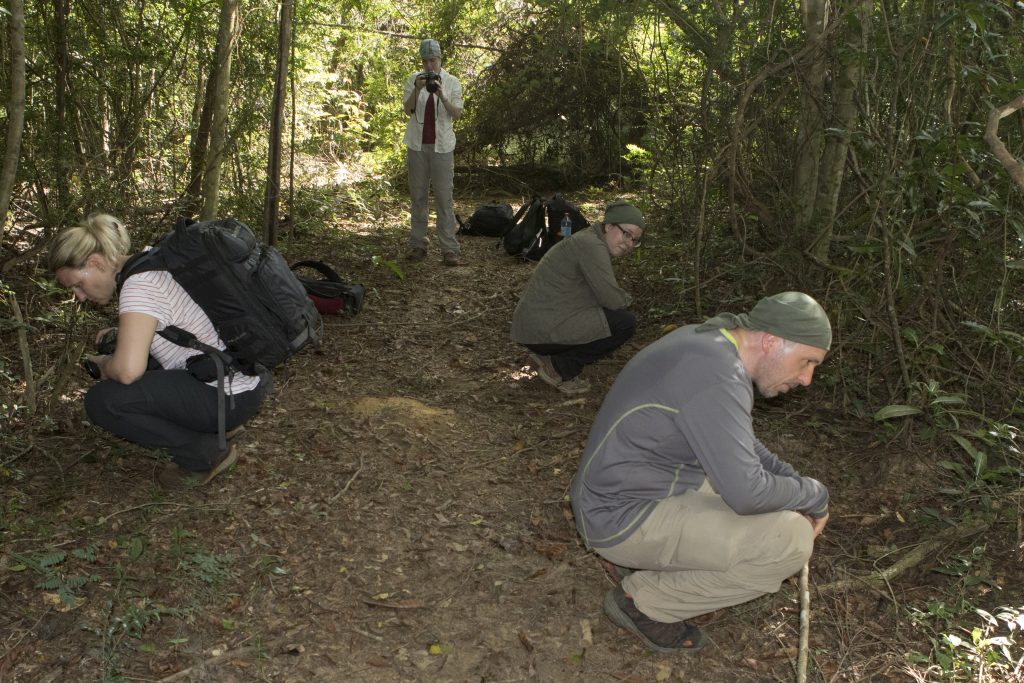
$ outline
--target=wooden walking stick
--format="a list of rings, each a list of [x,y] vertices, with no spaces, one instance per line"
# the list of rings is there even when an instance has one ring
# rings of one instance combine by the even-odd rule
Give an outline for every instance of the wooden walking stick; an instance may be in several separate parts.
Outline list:
[[[800,605],[800,633],[797,666],[797,683],[807,683],[807,673],[809,642],[809,623],[810,619],[809,606],[810,599],[809,592],[809,562],[802,567],[799,579]]]

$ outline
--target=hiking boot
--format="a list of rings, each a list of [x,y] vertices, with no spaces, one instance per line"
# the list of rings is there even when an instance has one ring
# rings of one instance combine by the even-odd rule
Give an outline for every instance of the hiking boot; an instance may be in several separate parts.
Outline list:
[[[452,267],[460,265],[459,255],[454,252],[449,251],[444,253],[442,261],[443,265],[447,266]]]
[[[532,353],[530,355],[532,365],[537,372],[539,377],[551,386],[558,388],[562,381],[549,356]]]
[[[685,621],[669,623],[658,622],[649,618],[638,609],[630,596],[626,595],[621,586],[617,586],[608,592],[604,600],[604,611],[613,623],[631,632],[640,638],[648,648],[658,652],[697,651],[703,644],[703,634],[699,627]]]
[[[237,454],[234,444],[229,444],[227,449],[219,458],[210,470],[202,471],[193,471],[185,470],[175,463],[167,464],[157,475],[156,480],[159,485],[166,490],[181,490],[203,486],[237,462]]]
[[[564,380],[556,386],[563,393],[571,395],[582,394],[589,392],[591,387],[590,383],[585,379],[578,376],[569,380]]]
[[[411,262],[418,262],[424,260],[427,256],[427,252],[426,248],[420,247],[412,247],[405,258]]]

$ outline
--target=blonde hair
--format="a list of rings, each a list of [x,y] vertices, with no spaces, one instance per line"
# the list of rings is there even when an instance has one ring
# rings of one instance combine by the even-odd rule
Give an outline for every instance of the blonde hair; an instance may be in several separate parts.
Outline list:
[[[129,253],[130,247],[130,239],[123,222],[115,217],[107,214],[97,213],[89,216],[83,224],[65,229],[58,234],[51,247],[48,259],[50,270],[54,272],[61,268],[66,267],[77,269],[83,267],[90,256],[94,254],[100,254],[112,263]]]

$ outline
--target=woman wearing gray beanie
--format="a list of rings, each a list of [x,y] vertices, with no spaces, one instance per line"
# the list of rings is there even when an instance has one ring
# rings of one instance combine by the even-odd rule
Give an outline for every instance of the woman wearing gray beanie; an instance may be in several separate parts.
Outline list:
[[[558,243],[542,258],[532,275],[514,312],[512,324],[512,340],[530,349],[534,367],[542,380],[567,394],[580,394],[590,390],[589,382],[579,376],[583,368],[616,350],[635,333],[636,319],[626,308],[633,298],[619,287],[613,272],[611,260],[629,253],[640,245],[645,225],[643,216],[639,209],[625,201],[616,201],[607,205],[603,222],[598,222]]]

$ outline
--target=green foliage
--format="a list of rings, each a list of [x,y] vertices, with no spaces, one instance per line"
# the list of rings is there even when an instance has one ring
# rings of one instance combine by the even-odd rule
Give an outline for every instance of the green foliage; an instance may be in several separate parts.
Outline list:
[[[1015,680],[1024,654],[1024,607],[999,607],[994,613],[974,607],[964,601],[952,607],[941,601],[931,601],[924,610],[912,608],[910,614],[912,623],[926,632],[933,647],[929,656],[914,651],[907,655],[908,662],[916,667],[926,667],[928,672],[937,674],[947,681],[971,681],[990,682]],[[958,622],[968,624],[959,627]]]
[[[195,536],[178,523],[172,531],[171,544],[171,554],[175,561],[175,579],[197,596],[206,599],[214,599],[222,594],[224,586],[235,575],[232,568],[235,558],[230,554],[215,554],[202,549],[194,541]]]
[[[65,565],[68,555],[64,550],[55,550],[32,555],[24,555],[11,552],[11,556],[18,564],[13,567],[16,572],[28,569],[36,573],[41,578],[34,586],[40,590],[56,592],[61,603],[68,606],[75,605],[77,590],[91,581],[98,581],[99,577],[94,574],[80,574],[67,571]],[[84,548],[76,549],[71,553],[75,558],[88,562],[95,562],[97,546],[92,544]]]

